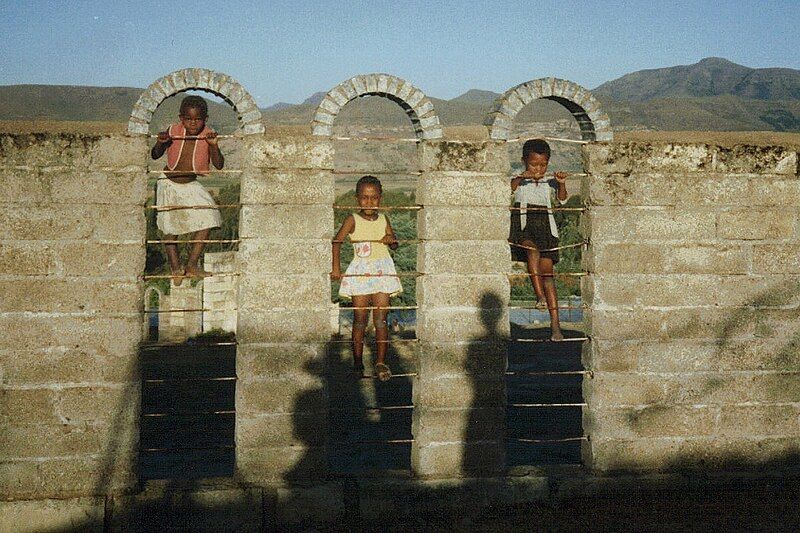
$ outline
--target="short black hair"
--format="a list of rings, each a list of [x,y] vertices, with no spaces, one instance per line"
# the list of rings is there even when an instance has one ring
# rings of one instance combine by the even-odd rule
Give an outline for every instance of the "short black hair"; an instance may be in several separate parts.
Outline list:
[[[541,154],[546,155],[549,160],[551,154],[551,150],[549,144],[543,139],[532,139],[525,142],[523,146],[522,157],[524,160],[532,153]]]
[[[191,108],[195,108],[200,112],[203,117],[207,117],[208,113],[208,107],[207,103],[204,98],[196,95],[188,95],[181,101],[179,114],[184,115],[187,109]]]
[[[380,181],[377,177],[370,175],[366,175],[358,180],[356,187],[356,195],[358,195],[362,186],[369,185],[373,185],[377,187],[381,195],[382,193],[382,186]]]

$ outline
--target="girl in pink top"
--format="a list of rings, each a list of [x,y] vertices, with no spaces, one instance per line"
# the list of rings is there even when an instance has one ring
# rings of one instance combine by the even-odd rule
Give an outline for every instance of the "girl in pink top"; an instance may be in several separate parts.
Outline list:
[[[193,233],[192,240],[197,241],[208,240],[211,229],[221,226],[221,218],[215,202],[208,192],[197,180],[198,175],[208,174],[211,162],[218,170],[224,167],[224,158],[218,147],[217,133],[205,125],[207,117],[207,104],[202,97],[192,95],[184,98],[180,105],[179,123],[171,125],[167,131],[160,132],[151,153],[152,159],[157,159],[167,152],[167,162],[164,172],[158,181],[156,198],[157,212],[157,226],[163,233],[166,240],[176,241],[178,235]],[[177,244],[165,244],[173,281],[176,286],[180,285],[184,277],[202,278],[211,274],[197,267],[205,242],[194,242],[186,266],[181,266]],[[188,209],[189,206],[200,206],[200,209]]]

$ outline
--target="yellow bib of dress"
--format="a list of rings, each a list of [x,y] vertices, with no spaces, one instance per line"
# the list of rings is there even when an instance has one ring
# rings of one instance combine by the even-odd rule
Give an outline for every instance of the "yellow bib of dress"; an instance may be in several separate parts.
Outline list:
[[[384,214],[379,214],[376,220],[372,221],[366,220],[357,213],[354,213],[355,226],[354,230],[349,236],[353,244],[355,257],[358,257],[370,260],[380,259],[390,257],[388,246],[379,242],[362,242],[365,241],[380,241],[386,234],[387,221]]]

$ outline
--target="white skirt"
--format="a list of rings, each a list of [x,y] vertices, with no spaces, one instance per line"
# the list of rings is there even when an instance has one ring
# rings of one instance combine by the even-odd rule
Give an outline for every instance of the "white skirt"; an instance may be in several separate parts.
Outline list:
[[[402,292],[402,288],[399,278],[396,274],[395,266],[391,257],[374,260],[370,260],[363,258],[355,257],[348,267],[340,284],[339,295],[347,298],[357,295],[365,295],[379,293],[386,293],[393,296]]]
[[[166,235],[180,235],[190,233],[209,228],[216,228],[221,226],[221,216],[214,200],[208,191],[197,180],[182,184],[168,179],[162,174],[157,183],[156,205],[164,209],[157,209],[157,227]],[[194,209],[168,209],[174,206],[207,206],[215,208]]]

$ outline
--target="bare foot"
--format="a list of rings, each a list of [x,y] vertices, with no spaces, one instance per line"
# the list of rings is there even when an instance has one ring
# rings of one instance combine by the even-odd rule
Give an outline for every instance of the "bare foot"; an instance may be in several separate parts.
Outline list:
[[[180,268],[176,270],[171,270],[171,276],[172,276],[171,280],[175,287],[180,286],[183,280],[186,276],[186,272],[184,268]]]
[[[551,332],[551,340],[555,342],[562,341],[564,340],[564,337],[560,329],[556,329]]]
[[[189,267],[187,266],[185,270],[186,277],[195,278],[203,278],[213,276],[213,273],[200,269],[196,267]]]

